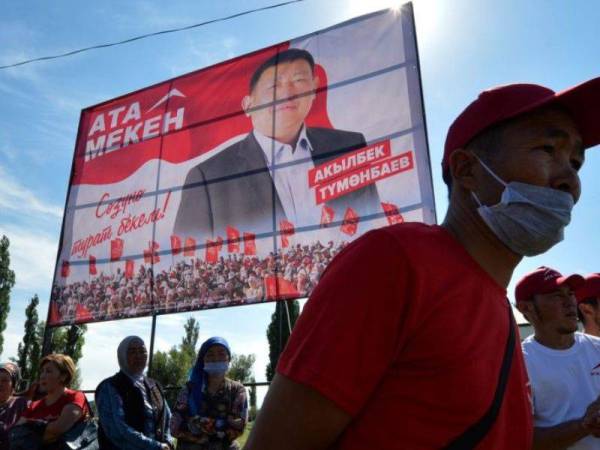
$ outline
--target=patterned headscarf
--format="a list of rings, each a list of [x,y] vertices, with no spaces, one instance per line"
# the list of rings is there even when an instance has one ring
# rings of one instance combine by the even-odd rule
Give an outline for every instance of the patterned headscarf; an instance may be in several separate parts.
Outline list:
[[[15,390],[20,380],[20,371],[19,367],[15,364],[11,362],[7,362],[3,363],[0,363],[0,369],[8,373],[11,379],[13,390]]]
[[[191,417],[199,415],[200,407],[202,402],[204,386],[206,381],[206,375],[204,371],[204,358],[210,347],[217,345],[223,346],[226,350],[231,361],[231,351],[228,343],[224,338],[215,336],[208,339],[201,345],[196,362],[190,374],[189,383],[191,387],[191,391],[188,400],[188,405]]]

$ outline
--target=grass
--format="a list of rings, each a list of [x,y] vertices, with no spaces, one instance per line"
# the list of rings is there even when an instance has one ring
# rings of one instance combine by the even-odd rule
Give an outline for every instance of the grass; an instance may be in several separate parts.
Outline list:
[[[254,424],[254,422],[248,422],[245,429],[244,433],[237,439],[237,441],[240,445],[241,449],[242,448],[244,447],[251,430]]]

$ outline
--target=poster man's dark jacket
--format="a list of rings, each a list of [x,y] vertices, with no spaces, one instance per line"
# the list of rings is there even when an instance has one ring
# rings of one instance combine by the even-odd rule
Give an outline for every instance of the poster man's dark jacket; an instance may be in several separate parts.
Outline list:
[[[280,200],[274,187],[265,156],[253,133],[249,133],[247,137],[220,152],[220,153],[191,169],[186,178],[181,202],[175,222],[174,233],[183,236],[194,236],[203,239],[225,234],[226,226],[232,226],[245,231],[273,231],[273,212],[275,212],[275,226],[279,226],[280,220],[285,219],[285,214]],[[321,128],[306,128],[306,135],[312,147],[312,156],[315,167],[348,152],[366,146],[364,137],[361,133]],[[335,211],[334,221],[342,220],[347,208],[352,207],[360,217],[379,212],[379,199],[375,185],[372,184],[325,203]],[[307,178],[307,173],[298,175]]]

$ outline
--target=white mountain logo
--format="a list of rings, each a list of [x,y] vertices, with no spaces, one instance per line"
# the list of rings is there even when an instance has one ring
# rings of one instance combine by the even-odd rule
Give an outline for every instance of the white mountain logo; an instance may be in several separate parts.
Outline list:
[[[185,98],[185,95],[178,90],[174,88],[173,88],[147,111],[151,111],[156,108],[160,105],[168,100],[169,98],[174,97],[181,97]]]

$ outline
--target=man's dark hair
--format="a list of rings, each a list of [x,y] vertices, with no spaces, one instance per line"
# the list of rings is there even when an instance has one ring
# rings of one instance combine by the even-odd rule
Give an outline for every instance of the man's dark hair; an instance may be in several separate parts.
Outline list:
[[[598,307],[598,303],[597,298],[593,297],[590,297],[579,302],[578,306],[577,307],[577,313],[579,321],[583,324],[585,324],[584,317],[579,308],[579,305],[583,304],[587,304],[591,305],[595,308]]]
[[[313,57],[307,50],[291,48],[293,49],[288,49],[274,55],[262,63],[255,71],[251,78],[249,87],[251,92],[252,92],[262,74],[270,67],[283,63],[295,61],[301,59],[306,61],[310,65],[311,71],[314,71],[315,62]]]
[[[467,143],[464,148],[471,151],[487,162],[502,151],[502,138],[506,123],[507,122],[500,122],[482,131]],[[450,167],[447,170],[443,172],[443,180],[447,186],[448,190],[449,199],[452,191],[452,176],[450,172]]]

